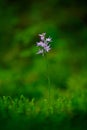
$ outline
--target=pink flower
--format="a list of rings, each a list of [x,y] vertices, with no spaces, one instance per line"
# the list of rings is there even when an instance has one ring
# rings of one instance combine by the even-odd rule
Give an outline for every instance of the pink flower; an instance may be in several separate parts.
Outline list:
[[[46,40],[47,42],[51,42],[52,41],[50,37],[48,38],[46,38]]]
[[[43,34],[39,34],[41,40],[44,41],[45,37],[45,34],[47,33],[41,33]]]
[[[49,52],[50,48],[51,50],[50,46],[45,46],[44,49],[46,52]]]
[[[41,54],[44,55],[45,53],[50,51],[51,49],[49,43],[50,41],[51,43],[51,38],[50,37],[46,38],[45,37],[46,33],[41,33],[43,34],[39,34],[40,38],[41,41],[39,42],[37,42],[37,46],[39,47],[39,52],[38,50],[37,54]]]
[[[45,43],[41,41],[39,42],[37,42],[37,46],[39,46],[44,47],[45,45]]]

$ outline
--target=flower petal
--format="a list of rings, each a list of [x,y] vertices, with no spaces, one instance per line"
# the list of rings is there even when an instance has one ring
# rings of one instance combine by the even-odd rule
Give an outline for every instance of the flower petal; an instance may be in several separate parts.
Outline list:
[[[51,42],[52,41],[50,37],[46,38],[47,43],[48,42]]]

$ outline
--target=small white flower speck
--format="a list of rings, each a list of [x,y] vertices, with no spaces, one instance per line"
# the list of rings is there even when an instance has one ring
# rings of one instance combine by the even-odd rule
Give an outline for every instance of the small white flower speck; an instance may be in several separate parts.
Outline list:
[[[46,40],[47,42],[51,42],[52,41],[50,37],[48,38],[46,38]]]

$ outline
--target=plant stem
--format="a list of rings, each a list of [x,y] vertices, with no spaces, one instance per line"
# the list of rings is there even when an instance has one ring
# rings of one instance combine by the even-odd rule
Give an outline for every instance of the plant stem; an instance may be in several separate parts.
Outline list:
[[[48,95],[49,105],[50,103],[50,95],[51,97],[50,92],[51,83],[49,73],[49,67],[48,62],[47,55],[45,55],[46,68],[47,74],[48,86]]]

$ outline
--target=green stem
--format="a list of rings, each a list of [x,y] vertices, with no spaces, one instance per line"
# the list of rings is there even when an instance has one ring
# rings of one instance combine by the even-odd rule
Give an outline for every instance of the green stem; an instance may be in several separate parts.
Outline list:
[[[49,73],[49,67],[48,62],[47,55],[45,55],[46,68],[47,74],[48,86],[48,95],[49,105],[50,103],[50,95],[51,97],[50,92],[51,83]]]

